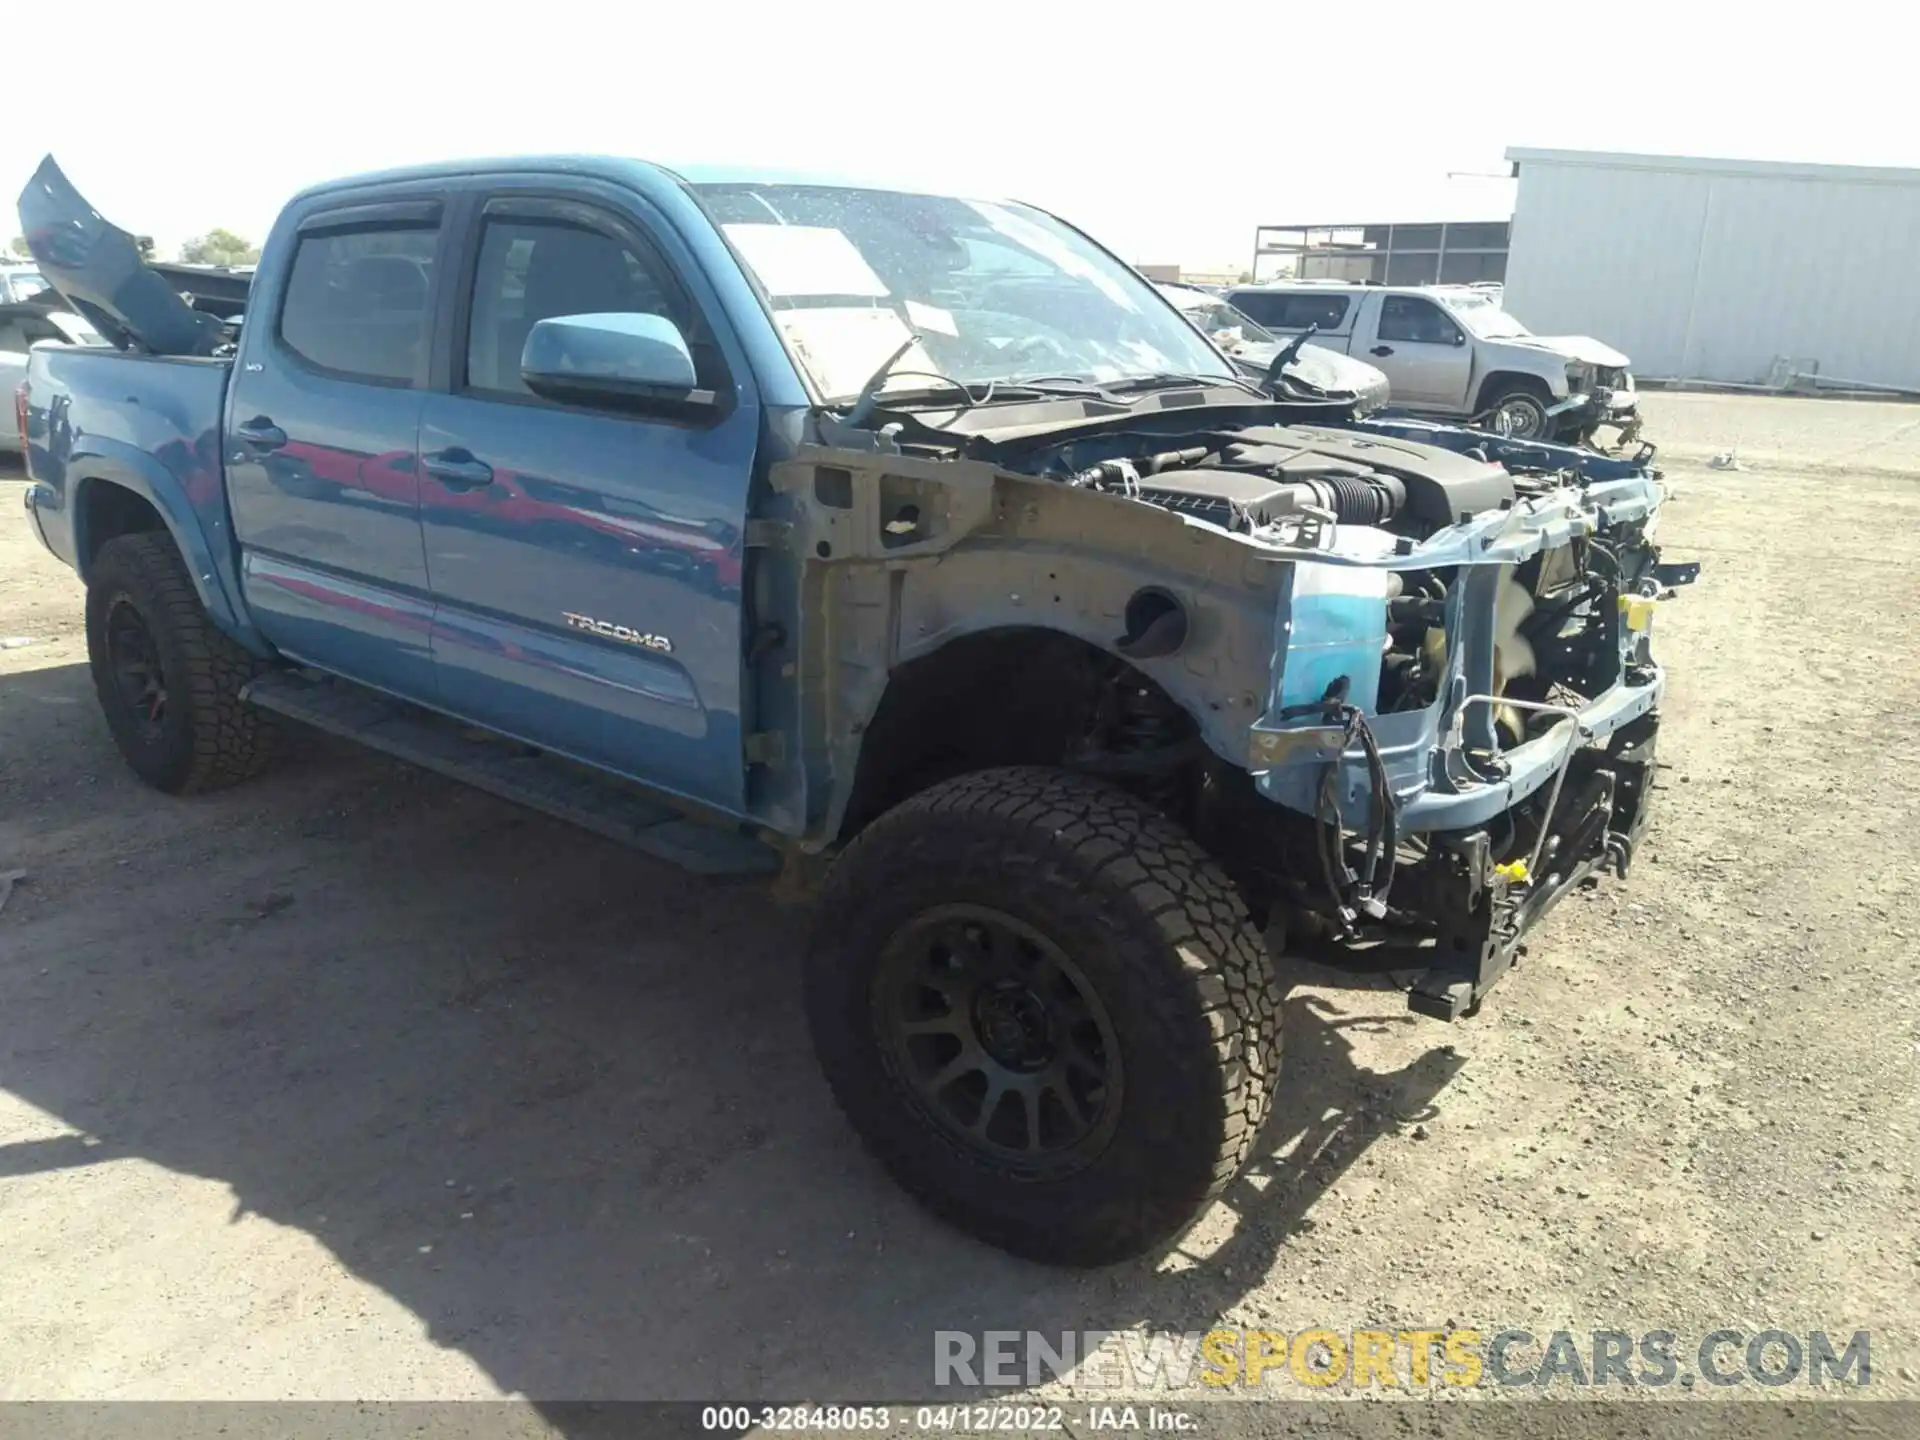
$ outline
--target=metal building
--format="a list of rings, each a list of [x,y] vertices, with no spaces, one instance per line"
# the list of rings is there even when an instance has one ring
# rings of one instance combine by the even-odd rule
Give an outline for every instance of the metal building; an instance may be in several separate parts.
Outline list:
[[[1920,387],[1920,268],[1913,255],[1920,238],[1920,170],[1738,161],[1517,148],[1506,151],[1518,181],[1504,304],[1538,334],[1589,334],[1628,353],[1639,375],[1739,383],[1782,383],[1795,372],[1877,386]]]
[[[1256,283],[1281,276],[1396,285],[1498,283],[1504,278],[1509,240],[1506,221],[1446,222],[1448,223],[1265,225],[1257,227],[1251,272]]]

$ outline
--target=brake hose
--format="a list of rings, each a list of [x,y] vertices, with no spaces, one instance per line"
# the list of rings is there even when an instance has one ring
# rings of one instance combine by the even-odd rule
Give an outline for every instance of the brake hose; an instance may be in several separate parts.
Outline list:
[[[1344,935],[1350,938],[1361,914],[1376,920],[1384,917],[1397,863],[1397,809],[1381,753],[1363,712],[1346,701],[1348,679],[1342,675],[1331,684],[1320,702],[1284,710],[1283,717],[1318,711],[1324,725],[1340,727],[1342,739],[1333,757],[1324,766],[1316,795],[1315,816],[1320,826],[1317,837],[1323,877]],[[1339,779],[1347,751],[1357,742],[1364,752],[1369,779],[1368,819],[1361,870],[1357,871],[1346,861],[1346,832],[1339,805]]]

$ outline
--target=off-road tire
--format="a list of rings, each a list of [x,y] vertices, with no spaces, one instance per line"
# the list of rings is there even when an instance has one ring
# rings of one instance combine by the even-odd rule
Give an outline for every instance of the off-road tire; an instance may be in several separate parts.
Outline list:
[[[214,627],[202,607],[176,547],[166,534],[146,532],[117,537],[103,544],[90,568],[86,621],[90,666],[97,695],[118,749],[134,772],[150,786],[172,795],[227,787],[258,773],[274,755],[279,731],[271,716],[240,699],[240,691],[264,664]],[[142,724],[112,675],[107,634],[108,618],[121,603],[132,606],[149,633],[167,686],[167,706],[156,730]]]
[[[1088,778],[1046,769],[1016,768],[972,773],[938,784],[875,820],[839,858],[822,889],[807,958],[807,1003],[814,1042],[835,1098],[868,1148],[907,1191],[958,1228],[1024,1258],[1062,1265],[1099,1266],[1148,1252],[1185,1229],[1240,1171],[1266,1118],[1281,1060],[1281,1008],[1265,945],[1225,873],[1178,825],[1123,792]],[[1123,1075],[1116,1123],[1098,1153],[1075,1173],[1048,1179],[1012,1172],[932,1124],[882,1041],[872,1000],[874,977],[890,937],[927,910],[958,903],[992,907],[1051,939],[1095,986],[1117,1036]]]

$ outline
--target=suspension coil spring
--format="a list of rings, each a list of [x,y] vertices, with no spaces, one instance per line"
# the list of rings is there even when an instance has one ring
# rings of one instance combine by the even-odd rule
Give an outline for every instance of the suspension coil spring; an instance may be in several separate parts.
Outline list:
[[[1179,738],[1177,724],[1179,713],[1167,697],[1153,688],[1127,681],[1120,687],[1120,712],[1115,725],[1116,748],[1131,753],[1154,750],[1170,744]]]

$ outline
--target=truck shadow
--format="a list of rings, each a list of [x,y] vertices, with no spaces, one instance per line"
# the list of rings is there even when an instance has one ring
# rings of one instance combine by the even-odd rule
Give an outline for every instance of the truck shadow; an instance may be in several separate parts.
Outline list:
[[[1413,1022],[1359,982],[1307,966],[1287,1004],[1287,1067],[1260,1156],[1225,1199],[1231,1232],[1189,1263],[1055,1273],[972,1243],[923,1215],[860,1151],[818,1080],[805,1031],[797,956],[802,914],[776,907],[758,887],[704,886],[666,867],[458,787],[320,741],[297,764],[238,791],[184,802],[150,794],[124,774],[92,709],[85,669],[69,666],[0,679],[0,716],[33,764],[0,770],[20,807],[0,820],[0,863],[33,870],[0,920],[0,1086],[80,1133],[0,1146],[0,1184],[130,1157],[232,1187],[231,1224],[256,1215],[314,1236],[355,1276],[411,1310],[436,1345],[468,1356],[502,1390],[541,1400],[829,1396],[850,1402],[930,1395],[935,1330],[1203,1329],[1240,1304],[1312,1225],[1311,1207],[1381,1135],[1420,1120],[1462,1063],[1442,1044],[1396,1072],[1371,1070],[1356,1057],[1358,1033]],[[65,1191],[75,1206],[116,1205],[111,1170]],[[220,1241],[179,1220],[171,1242],[217,1255]],[[586,1429],[589,1417],[555,1406],[556,1426]]]

